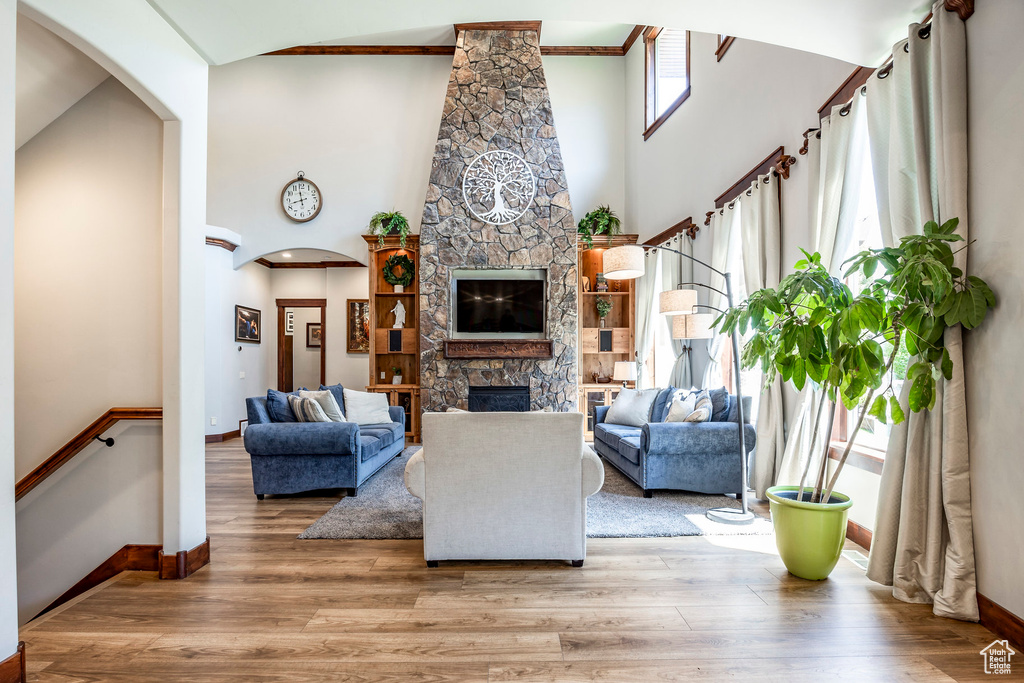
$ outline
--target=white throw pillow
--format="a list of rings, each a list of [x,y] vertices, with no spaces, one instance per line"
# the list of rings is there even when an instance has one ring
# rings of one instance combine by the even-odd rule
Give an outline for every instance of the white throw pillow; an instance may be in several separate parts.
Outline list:
[[[310,398],[305,398],[292,394],[287,396],[289,405],[298,422],[331,422],[318,403],[314,400]]]
[[[661,389],[656,388],[644,390],[622,389],[610,407],[605,417],[605,423],[628,426],[641,427],[649,421],[651,409]]]
[[[388,408],[387,394],[355,391],[345,388],[344,395],[347,413],[347,421],[362,425],[380,424],[392,422]]]
[[[308,398],[317,402],[325,414],[331,421],[338,422],[345,422],[346,418],[331,391],[327,390],[320,391],[300,390],[298,395],[302,398]]]

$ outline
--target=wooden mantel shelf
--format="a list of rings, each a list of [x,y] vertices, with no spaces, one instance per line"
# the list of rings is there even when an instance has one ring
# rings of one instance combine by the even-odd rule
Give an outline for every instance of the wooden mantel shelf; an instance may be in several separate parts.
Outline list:
[[[444,358],[449,359],[549,359],[553,357],[553,341],[548,339],[509,339],[487,340],[465,339],[449,339],[444,341]]]

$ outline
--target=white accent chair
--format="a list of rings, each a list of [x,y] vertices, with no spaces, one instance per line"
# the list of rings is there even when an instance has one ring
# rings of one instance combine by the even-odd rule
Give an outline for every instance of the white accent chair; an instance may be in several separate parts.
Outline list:
[[[422,423],[423,448],[410,459],[405,470],[405,483],[410,493],[423,500],[424,554],[428,567],[436,567],[439,560],[567,560],[581,567],[586,554],[586,499],[601,489],[605,472],[599,458],[583,441],[584,416],[579,413],[462,412],[464,413],[424,413]]]

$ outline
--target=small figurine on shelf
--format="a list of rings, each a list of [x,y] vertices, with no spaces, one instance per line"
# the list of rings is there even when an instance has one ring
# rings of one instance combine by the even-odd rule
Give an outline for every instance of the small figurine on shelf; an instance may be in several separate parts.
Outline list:
[[[406,314],[406,310],[401,300],[399,300],[391,311],[389,312],[395,314],[395,321],[392,329],[399,329],[404,328]]]
[[[606,298],[598,297],[596,300],[596,307],[600,320],[600,327],[605,328],[605,318],[610,313],[613,308],[613,304],[610,298]]]
[[[595,290],[597,292],[608,292],[608,283],[603,273],[597,273],[596,277]]]
[[[598,366],[598,370],[592,373],[593,378],[595,383],[602,384],[611,383],[611,377],[604,376],[603,371],[603,366],[599,361]]]
[[[591,285],[590,278],[586,276],[582,276],[582,292],[591,292]]]

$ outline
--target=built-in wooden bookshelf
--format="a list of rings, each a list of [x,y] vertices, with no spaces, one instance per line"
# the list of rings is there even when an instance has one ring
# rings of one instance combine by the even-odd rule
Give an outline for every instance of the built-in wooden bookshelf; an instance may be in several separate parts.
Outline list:
[[[615,362],[634,360],[636,307],[635,280],[607,281],[609,291],[596,292],[598,274],[602,272],[603,253],[607,248],[638,243],[638,234],[611,236],[594,236],[592,248],[582,241],[578,241],[579,359],[579,408],[587,415],[585,431],[587,440],[593,439],[594,406],[607,404],[622,387],[622,382],[598,383],[595,379],[595,373],[603,377],[612,377]],[[600,297],[612,302],[612,309],[606,317],[603,328],[597,309],[597,301]],[[589,282],[589,291],[585,291],[584,278]]]
[[[369,254],[369,318],[371,322],[369,376],[368,391],[388,394],[390,405],[402,406],[406,413],[406,436],[414,442],[420,442],[419,301],[418,275],[419,262],[419,235],[408,235],[403,248],[398,236],[386,236],[382,246],[377,236],[364,235]],[[402,253],[410,258],[417,270],[411,284],[399,292],[384,280],[383,267],[389,256]],[[395,319],[392,311],[400,300],[406,309],[405,326],[400,329],[393,329]],[[400,384],[392,383],[396,373],[393,368],[399,368],[402,379]]]

